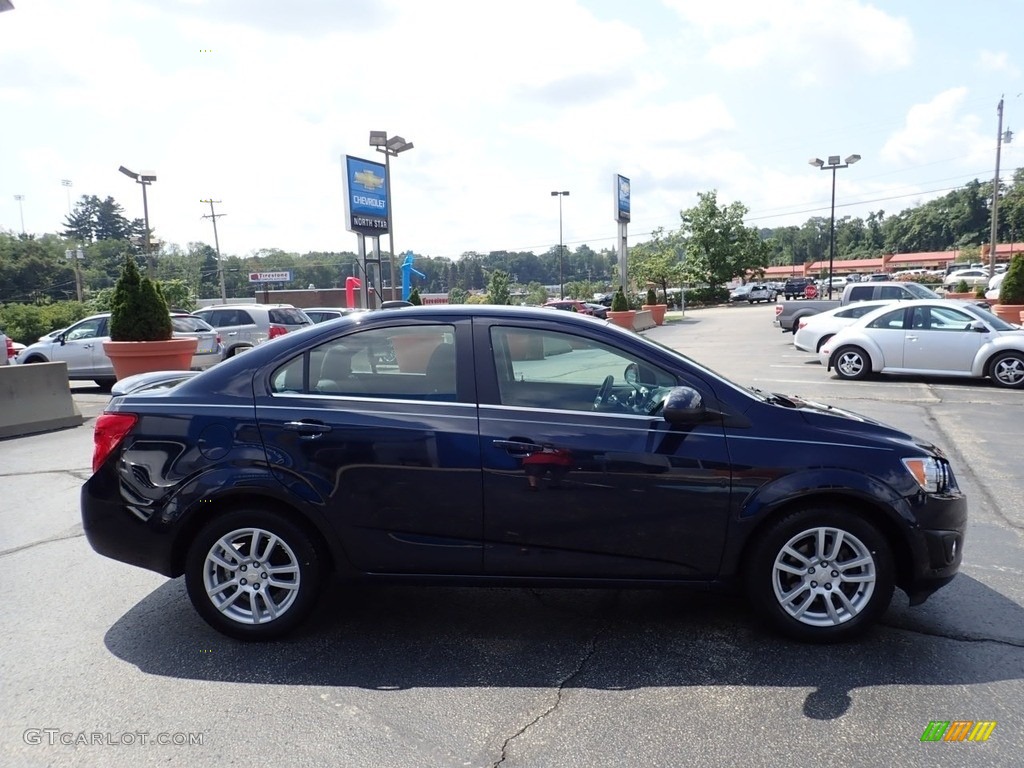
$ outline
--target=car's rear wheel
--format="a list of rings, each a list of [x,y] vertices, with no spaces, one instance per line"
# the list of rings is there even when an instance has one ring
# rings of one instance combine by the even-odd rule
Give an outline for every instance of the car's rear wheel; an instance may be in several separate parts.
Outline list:
[[[217,518],[199,532],[188,551],[185,573],[189,597],[200,616],[218,632],[243,640],[271,640],[287,634],[304,620],[314,605],[322,579],[320,559],[313,541],[301,528],[283,517],[263,509],[240,509]]]
[[[860,380],[866,378],[871,372],[870,359],[865,351],[859,347],[847,346],[838,350],[833,357],[833,367],[840,378],[850,380]]]
[[[1008,388],[1024,388],[1024,353],[1012,351],[997,355],[992,361],[989,368],[989,373],[992,380],[997,386]]]
[[[882,615],[890,603],[894,587],[894,568],[890,545],[876,527],[847,509],[808,508],[794,512],[772,524],[752,550],[745,576],[748,595],[754,607],[776,630],[797,640],[815,642],[836,642],[851,639],[866,630]]]
[[[816,352],[820,352],[822,346],[830,340],[835,334],[827,334],[822,337],[818,342],[816,348]]]
[[[247,351],[252,349],[251,345],[239,345],[230,349],[226,357],[230,358]]]
[[[116,382],[116,379],[111,378],[109,379],[94,379],[94,382],[98,388],[105,392],[109,392],[113,387]]]

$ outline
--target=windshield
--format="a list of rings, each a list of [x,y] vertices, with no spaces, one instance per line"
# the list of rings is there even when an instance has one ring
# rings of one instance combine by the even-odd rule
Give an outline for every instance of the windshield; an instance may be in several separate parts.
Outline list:
[[[937,293],[916,283],[906,283],[906,288],[915,298],[926,299],[942,298]]]

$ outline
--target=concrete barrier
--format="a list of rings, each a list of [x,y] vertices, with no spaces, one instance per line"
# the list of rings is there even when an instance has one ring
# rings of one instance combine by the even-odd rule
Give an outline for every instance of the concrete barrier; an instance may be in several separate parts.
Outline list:
[[[25,435],[77,426],[83,424],[83,417],[73,401],[70,390],[66,362],[0,366],[0,439]]]
[[[652,312],[649,310],[638,310],[634,316],[633,331],[641,331],[656,327]]]

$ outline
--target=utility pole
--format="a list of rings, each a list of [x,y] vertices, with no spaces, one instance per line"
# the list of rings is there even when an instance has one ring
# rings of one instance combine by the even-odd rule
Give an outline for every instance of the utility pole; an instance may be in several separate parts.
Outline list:
[[[1012,139],[1012,130],[1003,131],[1003,113],[1004,101],[1002,95],[997,107],[998,120],[996,161],[991,212],[991,223],[989,265],[989,275],[995,275],[998,223],[998,199],[1000,179],[1000,169],[1001,147],[1003,142],[1010,143]]]
[[[203,215],[203,218],[208,218],[212,220],[215,239],[215,246],[217,255],[220,290],[221,294],[222,304],[226,304],[226,297],[225,278],[219,245],[219,241],[216,221],[218,217],[224,216],[227,214],[216,214],[214,207],[215,203],[219,203],[223,201],[208,199],[203,199],[199,201],[205,203],[209,203],[211,211],[210,215]]]

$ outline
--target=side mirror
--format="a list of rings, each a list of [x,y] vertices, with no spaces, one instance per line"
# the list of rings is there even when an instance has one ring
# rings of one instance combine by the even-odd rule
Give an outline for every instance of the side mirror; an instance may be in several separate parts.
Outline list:
[[[974,320],[971,324],[971,330],[975,332],[987,333],[989,330],[985,323],[979,320]]]
[[[670,391],[664,403],[663,412],[665,420],[673,424],[692,424],[703,420],[707,413],[701,394],[693,388],[684,386],[677,386]]]
[[[57,340],[60,344],[62,346],[66,345],[67,337],[66,333],[61,333],[57,338]]]

